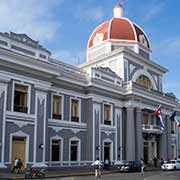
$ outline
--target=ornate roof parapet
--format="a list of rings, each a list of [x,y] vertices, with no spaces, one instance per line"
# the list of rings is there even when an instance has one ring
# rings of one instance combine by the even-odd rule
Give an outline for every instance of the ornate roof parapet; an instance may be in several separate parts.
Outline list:
[[[26,34],[22,34],[11,32],[10,33],[4,32],[5,33],[0,32],[0,47],[3,48],[8,49],[27,56],[31,56],[31,57],[43,60],[48,60],[51,54],[51,52],[45,48],[41,45],[40,46],[39,42],[32,39],[28,36]]]
[[[92,68],[91,75],[91,77],[97,79],[101,79],[102,81],[106,81],[106,82],[115,84],[119,86],[122,86],[122,79],[113,71],[108,67],[94,67],[96,68]]]

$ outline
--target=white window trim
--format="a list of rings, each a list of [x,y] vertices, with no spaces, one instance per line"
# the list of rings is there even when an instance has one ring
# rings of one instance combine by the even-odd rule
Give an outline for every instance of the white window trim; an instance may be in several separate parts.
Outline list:
[[[71,163],[80,162],[81,160],[81,139],[79,139],[79,138],[75,136],[69,139],[69,162]],[[77,161],[71,161],[71,141],[78,141],[78,148]]]
[[[73,98],[74,100],[78,100],[79,114],[79,122],[77,123],[81,123],[81,99],[79,98],[74,97],[70,97],[70,103],[69,116],[69,121],[71,121],[71,108]]]
[[[51,119],[54,120],[59,120],[57,119],[53,119],[53,96],[57,96],[61,97],[61,120],[64,120],[64,95],[57,93],[52,93],[51,96]]]
[[[102,109],[103,113],[102,111],[102,116],[103,122],[101,123],[105,126],[110,126],[108,127],[114,126],[113,115],[113,104],[107,102],[103,102],[103,111]],[[104,116],[104,106],[106,105],[110,105],[111,113],[111,125],[108,125],[104,124],[104,119],[105,121]]]
[[[22,86],[27,86],[28,88],[28,95],[27,104],[28,112],[23,114],[30,114],[30,110],[31,106],[30,108],[31,98],[31,85],[23,82],[21,81],[22,82],[16,81],[11,82],[13,83],[12,86],[12,92],[11,107],[11,112],[22,113],[24,112],[18,112],[14,111],[14,96],[15,84],[24,85]]]
[[[104,144],[106,143],[110,143],[110,159],[109,159],[111,163],[114,159],[112,158],[114,158],[113,155],[113,141],[108,138],[106,140],[105,138],[102,142],[102,148],[103,146],[102,151],[102,157],[103,163],[105,161],[104,156]]]
[[[147,71],[148,70],[144,68],[144,69],[137,70],[134,74],[132,78],[132,81],[135,82],[137,81],[135,80],[137,80],[139,76],[143,75],[147,77],[147,79],[148,77],[151,82],[153,87],[153,89],[157,90],[156,82],[155,84],[153,77],[152,79],[152,75]]]
[[[11,133],[10,134],[9,149],[9,163],[13,162],[12,161],[12,143],[13,137],[21,137],[26,138],[26,143],[25,158],[25,162],[24,166],[25,168],[28,162],[29,164],[29,142],[30,136],[27,134],[21,131],[17,131],[19,132]]]
[[[63,162],[63,138],[57,135],[58,136],[54,136],[50,138],[50,165],[54,163],[61,162]],[[52,141],[54,140],[60,140],[60,153],[61,151],[60,156],[60,161],[52,161]]]

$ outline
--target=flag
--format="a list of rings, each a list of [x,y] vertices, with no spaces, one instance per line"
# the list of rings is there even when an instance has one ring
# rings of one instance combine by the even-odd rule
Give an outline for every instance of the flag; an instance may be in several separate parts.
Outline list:
[[[161,128],[163,131],[165,127],[163,120],[162,119],[161,106],[160,104],[159,107],[157,109],[155,113],[157,120],[161,121],[160,122]]]
[[[180,127],[180,122],[177,121],[177,119],[175,119],[176,114],[175,110],[174,113],[170,116],[170,120],[175,121],[178,127],[179,129]]]

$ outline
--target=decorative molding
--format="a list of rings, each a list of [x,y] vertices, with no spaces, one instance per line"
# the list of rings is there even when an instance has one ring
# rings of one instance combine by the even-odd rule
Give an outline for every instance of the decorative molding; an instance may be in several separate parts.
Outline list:
[[[50,126],[50,128],[57,132],[61,131],[63,128],[62,127],[54,126]]]
[[[108,131],[101,131],[103,132],[108,136],[114,132]]]
[[[87,124],[82,122],[75,122],[64,120],[49,119],[48,120],[48,124],[51,125],[55,125],[63,127],[78,128],[86,129],[87,128]]]
[[[136,67],[135,65],[131,64],[129,65],[130,71],[130,75]]]
[[[22,128],[24,126],[28,125],[28,122],[17,121],[13,121],[15,125],[16,125],[20,128]]]

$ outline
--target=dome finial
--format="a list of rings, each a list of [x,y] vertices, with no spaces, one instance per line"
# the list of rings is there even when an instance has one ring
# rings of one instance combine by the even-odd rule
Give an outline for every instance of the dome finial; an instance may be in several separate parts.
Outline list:
[[[123,16],[123,12],[124,10],[122,4],[118,3],[117,3],[113,10],[114,14],[114,17],[117,18],[121,18]]]

